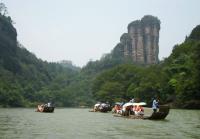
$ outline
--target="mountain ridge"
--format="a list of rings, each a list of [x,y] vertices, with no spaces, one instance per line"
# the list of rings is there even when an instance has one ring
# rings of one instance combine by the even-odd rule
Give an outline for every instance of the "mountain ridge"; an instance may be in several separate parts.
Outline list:
[[[50,63],[37,58],[34,54],[31,53],[17,41],[17,32],[10,17],[5,15],[0,12],[0,107],[32,107],[40,103],[51,101],[57,106],[66,106],[70,107],[85,106],[91,106],[97,101],[106,101],[113,103],[116,101],[129,101],[130,98],[134,96],[138,100],[146,101],[150,106],[152,97],[159,97],[161,104],[171,103],[173,107],[180,108],[195,108],[199,109],[200,103],[200,84],[200,62],[196,59],[200,59],[200,25],[194,28],[191,33],[182,44],[174,46],[173,50],[169,57],[159,62],[148,64],[135,61],[132,56],[125,56],[126,52],[121,50],[130,39],[130,45],[132,41],[128,33],[123,34],[120,39],[121,43],[117,44],[110,53],[103,56],[100,60],[90,61],[81,69],[75,66],[69,61],[64,61],[56,63]],[[141,24],[141,21],[138,21],[130,23],[136,25]],[[160,20],[156,20],[152,25],[159,23],[160,25]],[[132,24],[128,27],[131,28]]]

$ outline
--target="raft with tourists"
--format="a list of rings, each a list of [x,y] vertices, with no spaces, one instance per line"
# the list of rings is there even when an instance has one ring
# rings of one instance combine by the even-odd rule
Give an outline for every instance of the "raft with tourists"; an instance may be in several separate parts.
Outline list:
[[[108,103],[103,103],[99,102],[95,104],[93,108],[94,109],[89,110],[89,112],[105,112],[103,113],[111,111],[112,109],[111,105],[107,102]]]
[[[42,112],[49,113],[53,113],[54,112],[54,108],[56,108],[51,104],[53,103],[48,103],[46,104],[42,104],[37,106],[37,108],[36,112]]]
[[[120,117],[132,119],[141,119],[158,120],[162,120],[166,118],[169,113],[170,107],[167,105],[160,105],[157,109],[156,111],[152,111],[152,108],[145,107],[141,107],[147,104],[145,102],[135,103],[129,103],[129,102],[120,107],[117,103],[113,109],[113,116],[116,117]]]

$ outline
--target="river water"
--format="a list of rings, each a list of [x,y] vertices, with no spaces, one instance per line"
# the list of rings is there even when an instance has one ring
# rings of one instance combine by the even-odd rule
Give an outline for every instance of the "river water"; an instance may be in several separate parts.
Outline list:
[[[127,119],[119,117],[115,117],[110,113],[100,113],[88,112],[90,109],[59,108],[61,109],[56,108],[54,113],[43,113],[35,112],[35,109],[17,108],[0,108],[0,139],[191,139],[200,139],[200,110],[176,110],[172,109],[166,119],[161,121],[156,121],[136,119]]]

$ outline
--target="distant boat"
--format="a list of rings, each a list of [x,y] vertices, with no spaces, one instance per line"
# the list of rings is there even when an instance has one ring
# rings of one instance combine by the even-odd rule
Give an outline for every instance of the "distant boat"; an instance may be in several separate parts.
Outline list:
[[[99,103],[95,104],[93,109],[91,110],[88,111],[90,112],[107,112],[112,110],[112,106],[111,108],[110,104],[106,103]]]
[[[43,112],[50,113],[54,112],[54,109],[55,107],[48,103],[46,104],[38,105],[36,112]]]

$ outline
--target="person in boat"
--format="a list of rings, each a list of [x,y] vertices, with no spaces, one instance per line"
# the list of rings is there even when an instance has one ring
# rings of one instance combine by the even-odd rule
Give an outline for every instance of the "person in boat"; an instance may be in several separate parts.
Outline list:
[[[106,103],[101,103],[100,107],[99,105],[99,109],[102,113],[103,112],[111,111],[112,110],[110,105],[107,101]]]
[[[134,116],[137,108],[137,107],[135,104],[132,108],[133,114]]]
[[[41,104],[40,106],[39,104],[36,111],[38,112],[42,112],[44,109],[44,104]]]
[[[121,114],[122,108],[120,104],[118,103],[116,103],[114,107],[114,111],[112,112],[119,114]]]
[[[136,107],[135,105],[134,111],[135,115],[144,115],[144,108],[142,106],[138,105]]]
[[[132,106],[130,105],[131,106],[127,106],[123,105],[122,108],[122,115],[125,116],[129,116],[131,113]]]
[[[99,111],[99,108],[101,104],[100,102],[99,102],[95,104],[93,110],[95,112]]]
[[[47,107],[51,107],[52,106],[51,102],[48,102],[47,105]]]
[[[158,99],[154,98],[152,104],[152,108],[154,113],[157,112],[158,107],[159,109],[158,103]]]
[[[128,102],[133,103],[135,102],[134,97]]]
[[[49,103],[44,104],[44,107],[51,107],[51,102],[47,102]]]

